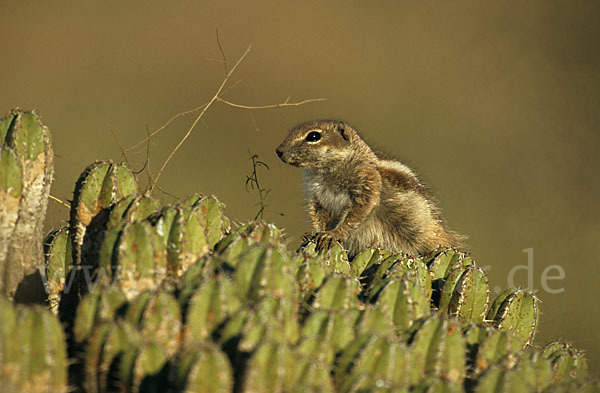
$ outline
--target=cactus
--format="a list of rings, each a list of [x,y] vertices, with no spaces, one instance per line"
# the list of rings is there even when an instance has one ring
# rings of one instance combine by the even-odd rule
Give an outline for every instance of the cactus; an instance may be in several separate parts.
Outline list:
[[[98,280],[101,285],[108,286],[115,284],[121,289],[129,299],[146,290],[150,290],[160,287],[168,279],[167,251],[160,237],[148,221],[135,221],[124,225],[122,229],[114,229],[119,232],[112,253],[101,254],[99,261]]]
[[[424,379],[423,381],[412,390],[415,393],[462,393],[465,391],[462,385],[453,382],[447,381],[442,379],[429,377]]]
[[[412,341],[411,346],[413,353],[411,372],[411,380],[413,384],[417,384],[422,375],[426,374],[445,379],[455,383],[462,383],[466,373],[465,370],[466,359],[465,352],[465,343],[460,331],[460,327],[451,321],[439,318],[430,318],[423,323],[416,333]]]
[[[311,314],[304,322],[301,333],[303,340],[301,346],[303,354],[315,356],[327,364],[332,364],[336,353],[351,343],[356,338],[356,331],[355,326],[358,315],[352,311],[346,311],[328,312],[324,310],[317,310]]]
[[[38,307],[14,306],[8,301],[0,296],[0,314],[2,322],[0,329],[0,384],[7,392],[67,392],[67,358],[65,338],[60,324],[57,318],[49,312]]]
[[[360,340],[360,351],[356,352],[356,347],[352,345],[341,355],[340,372],[336,377],[340,392],[350,392],[368,390],[374,386],[385,386],[387,391],[400,392],[407,392],[410,385],[410,374],[411,354],[403,343],[381,337],[369,336]]]
[[[85,372],[84,387],[86,391],[91,393],[98,392],[104,392],[112,388],[121,383],[121,377],[118,372],[123,355],[126,352],[141,345],[142,338],[136,329],[129,323],[119,319],[118,321],[100,324],[94,330],[87,343],[85,351]]]
[[[125,295],[120,291],[115,289],[107,291],[96,291],[85,296],[79,304],[76,315],[76,319],[74,323],[74,334],[76,341],[83,342],[89,338],[93,332],[95,326],[104,322],[110,322],[115,319],[117,313],[127,305],[127,301]]]
[[[299,335],[299,324],[297,318],[297,314],[296,305],[288,300],[279,299],[271,297],[267,297],[255,306],[254,310],[244,315],[244,324],[238,333],[241,337],[239,344],[239,351],[252,352],[262,342],[267,339],[280,343],[293,345],[297,342]],[[228,327],[238,324],[234,322],[235,323],[225,326],[223,334],[222,341],[232,338],[235,330]]]
[[[432,286],[431,275],[424,262],[420,259],[392,255],[385,258],[374,273],[372,281],[370,283],[370,288],[377,288],[382,282],[388,278],[398,278],[403,277],[419,285],[428,299],[432,297]]]
[[[120,384],[124,387],[124,391],[133,393],[144,392],[151,390],[160,391],[163,384],[167,384],[166,379],[166,373],[163,369],[167,363],[167,356],[163,351],[163,347],[155,342],[146,342],[137,347],[133,346],[128,347],[123,353],[120,363]]]
[[[352,272],[347,254],[339,242],[335,242],[329,249],[318,252],[316,250],[316,244],[311,241],[305,241],[298,250],[298,252],[308,257],[322,257],[325,266],[329,272],[340,273],[348,276],[352,275]]]
[[[137,185],[134,175],[122,164],[116,164],[111,161],[97,161],[86,168],[77,180],[70,212],[70,233],[72,244],[74,265],[82,266],[82,262],[91,267],[97,267],[99,249],[104,237],[104,231],[107,226],[109,207],[125,197],[137,193]]]
[[[293,386],[291,372],[294,366],[296,359],[290,348],[286,345],[280,345],[269,342],[264,342],[256,351],[254,355],[250,360],[247,367],[247,374],[244,381],[244,390],[250,392],[284,392]]]
[[[450,273],[451,270],[460,266],[466,267],[474,264],[473,260],[468,256],[456,250],[442,247],[431,252],[428,256],[424,258],[424,261],[427,265],[431,273],[432,282],[433,281],[446,278]]]
[[[353,259],[350,266],[351,268],[351,274],[356,277],[361,276],[363,272],[378,262],[380,258],[380,250],[376,249],[367,249],[357,254]]]
[[[14,276],[6,281],[17,281],[21,278],[18,271],[12,272],[13,269],[9,268],[7,263],[8,249],[19,214],[19,206],[23,192],[23,183],[21,162],[14,150],[0,145],[0,279],[0,292],[4,292],[7,287],[16,285],[4,281],[6,276]]]
[[[209,253],[229,229],[229,221],[222,213],[223,205],[215,197],[204,197],[200,195],[194,195],[178,205],[165,207],[160,214],[150,218],[158,233],[162,238],[167,249],[167,257],[172,275],[178,277],[198,258]]]
[[[328,277],[317,291],[312,306],[314,309],[318,309],[330,311],[343,310],[350,309],[358,306],[359,302],[358,297],[360,290],[360,283],[355,279],[350,278],[337,274],[333,274]]]
[[[551,371],[549,362],[537,353],[533,353],[530,357],[523,354],[516,353],[511,360],[502,364],[497,364],[487,369],[479,379],[478,383],[475,389],[477,393],[496,392],[500,391],[507,392],[519,392],[542,391],[546,392],[551,383]]]
[[[256,299],[266,294],[269,294],[276,297],[285,297],[289,298],[295,296],[296,286],[293,278],[292,271],[289,265],[289,256],[284,252],[277,248],[266,248],[260,244],[256,244],[249,247],[244,253],[240,255],[239,261],[234,265],[235,271],[233,279],[243,298],[249,298]]]
[[[69,235],[69,227],[65,226],[50,232],[46,237],[44,241],[45,267],[43,277],[49,305],[54,312],[58,312],[58,307],[63,291],[68,292],[73,286],[74,275],[72,269],[73,265],[71,241]]]
[[[518,338],[522,340],[524,346],[532,344],[536,332],[539,315],[539,300],[530,292],[522,290],[518,290],[508,289],[499,295],[494,301],[488,312],[487,319],[493,321],[498,328],[509,330]]]
[[[298,258],[296,271],[295,274],[296,280],[299,285],[300,290],[304,292],[310,292],[319,287],[320,287],[327,276],[327,271],[318,258]]]
[[[160,345],[161,351],[170,358],[174,358],[179,348],[180,342],[180,336],[182,328],[181,309],[175,297],[165,292],[149,293],[145,292],[140,295],[130,303],[129,307],[125,316],[125,320],[129,321],[132,325],[136,327],[143,337],[150,338],[155,344]]]
[[[560,382],[571,379],[575,379],[585,377],[587,376],[587,361],[582,353],[567,343],[558,341],[547,344],[542,350],[542,355],[551,362],[551,365],[553,373],[553,380],[556,382]]]
[[[461,267],[451,270],[446,278],[440,295],[439,308],[441,312],[445,312],[456,317],[463,322],[468,323],[482,323],[487,311],[489,300],[489,289],[487,283],[487,278],[482,269],[473,266],[469,266],[465,268]]]
[[[22,302],[33,302],[43,300],[45,296],[39,270],[43,265],[44,258],[42,243],[43,235],[42,231],[53,174],[53,150],[49,131],[35,112],[15,109],[10,112],[0,121],[0,293],[11,299],[16,298]]]
[[[187,342],[208,340],[217,327],[240,309],[242,302],[236,292],[236,288],[231,280],[223,276],[218,276],[211,280],[208,280],[201,285],[191,299],[186,316],[186,322],[184,330],[184,340]]]
[[[522,342],[508,331],[477,327],[472,327],[465,335],[467,343],[473,346],[473,350],[472,359],[473,359],[472,370],[475,376],[479,375],[491,365],[505,363],[508,365],[514,361],[514,356],[519,353],[522,347]]]
[[[409,328],[416,321],[429,315],[430,311],[429,300],[426,296],[426,292],[416,283],[404,277],[398,278],[391,278],[381,283],[372,290],[370,301],[376,304],[380,310],[392,320],[394,325],[404,330]]]
[[[520,373],[515,370],[507,369],[503,367],[495,367],[488,370],[481,378],[476,388],[475,392],[480,393],[496,392],[517,393],[534,391],[535,387],[530,385],[523,377]]]
[[[230,363],[224,353],[214,345],[207,343],[202,345],[198,344],[190,346],[184,350],[177,360],[175,376],[173,377],[176,391],[187,393],[198,392],[203,392],[226,393],[231,392],[233,387],[233,374]]]

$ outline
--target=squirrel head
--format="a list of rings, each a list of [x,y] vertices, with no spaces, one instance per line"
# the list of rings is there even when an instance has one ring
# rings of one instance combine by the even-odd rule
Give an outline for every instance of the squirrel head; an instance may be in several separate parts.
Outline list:
[[[283,162],[291,165],[304,168],[315,169],[326,168],[338,163],[351,156],[354,150],[353,147],[357,138],[357,134],[348,124],[343,121],[335,120],[317,120],[301,124],[293,128],[276,150],[276,152]]]

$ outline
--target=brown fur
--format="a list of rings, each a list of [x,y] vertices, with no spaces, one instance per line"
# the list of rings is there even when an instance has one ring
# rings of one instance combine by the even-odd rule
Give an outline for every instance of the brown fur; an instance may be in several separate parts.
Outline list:
[[[373,151],[349,125],[340,121],[320,120],[305,123],[295,127],[277,149],[277,153],[285,163],[304,168],[308,202],[308,211],[319,248],[327,247],[333,240],[339,240],[348,250],[351,257],[363,249],[370,247],[384,248],[394,252],[402,252],[415,255],[425,253],[439,246],[459,246],[458,236],[445,228],[434,200],[426,188],[411,170],[385,153]],[[315,141],[306,140],[309,133],[318,133],[321,138]]]

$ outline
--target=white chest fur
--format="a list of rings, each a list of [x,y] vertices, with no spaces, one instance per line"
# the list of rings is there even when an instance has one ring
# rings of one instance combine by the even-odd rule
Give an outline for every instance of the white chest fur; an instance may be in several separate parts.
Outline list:
[[[329,214],[332,219],[336,221],[342,218],[340,216],[350,202],[350,198],[349,193],[345,190],[335,186],[321,175],[306,171],[305,176],[306,189],[308,199],[316,198],[321,205]]]

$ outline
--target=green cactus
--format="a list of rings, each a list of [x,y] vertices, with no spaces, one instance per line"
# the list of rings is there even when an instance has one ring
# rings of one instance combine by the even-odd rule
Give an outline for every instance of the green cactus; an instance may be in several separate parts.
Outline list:
[[[491,320],[496,327],[510,331],[518,338],[522,340],[524,346],[529,345],[533,342],[537,329],[537,325],[539,317],[539,301],[532,292],[521,290],[508,289],[499,295],[494,301],[487,314],[487,320]]]
[[[245,323],[236,335],[234,328],[230,328],[238,324],[234,318],[234,323],[226,325],[221,340],[224,341],[238,335],[242,338],[239,343],[239,350],[245,352],[252,352],[262,342],[267,338],[275,342],[293,345],[298,341],[300,328],[297,318],[297,305],[293,302],[287,299],[279,299],[271,297],[267,297],[260,302],[249,312],[242,311],[241,315],[244,317]]]
[[[516,352],[513,356],[502,363],[504,364],[497,364],[487,369],[479,379],[475,391],[479,393],[494,392],[535,392],[542,391],[546,392],[551,383],[551,371],[549,362],[537,353],[527,356],[522,353]]]
[[[292,379],[290,370],[292,370],[296,359],[290,348],[286,345],[282,345],[270,342],[264,342],[256,351],[248,363],[244,385],[244,391],[251,392],[263,392],[267,393],[282,392],[286,392],[292,385]]]
[[[466,267],[474,264],[473,260],[463,253],[456,250],[442,247],[433,251],[423,259],[427,265],[431,273],[432,281],[444,279],[449,275],[451,270],[460,266]]]
[[[482,323],[486,314],[489,301],[489,290],[487,282],[487,278],[483,270],[477,267],[472,266],[462,267],[452,269],[446,278],[440,295],[439,308],[440,312],[446,312],[451,315],[466,323]]]
[[[295,273],[296,281],[299,285],[301,291],[310,293],[312,291],[321,286],[328,274],[327,270],[323,265],[320,259],[312,257],[304,258],[299,256],[296,263],[297,268]]]
[[[171,277],[178,277],[190,267],[198,258],[207,254],[223,237],[229,229],[229,221],[223,214],[223,204],[213,197],[206,197],[199,195],[195,195],[177,205],[165,207],[161,213],[150,218],[150,222],[154,225],[156,231],[162,238],[167,250],[167,257]]]
[[[55,313],[58,312],[58,307],[63,290],[68,290],[72,287],[74,278],[72,268],[73,264],[71,242],[69,236],[69,227],[65,226],[52,231],[47,235],[44,241],[45,267],[43,274],[44,281],[48,298],[48,302],[50,307]]]
[[[479,326],[474,326],[466,332],[465,337],[468,345],[471,345],[473,349],[471,357],[472,361],[471,369],[475,376],[480,374],[492,365],[504,363],[509,364],[514,361],[514,356],[522,350],[522,341],[507,331],[490,328],[483,328]]]
[[[570,379],[585,378],[588,372],[587,367],[587,362],[582,352],[579,351],[566,342],[556,341],[547,344],[542,350],[543,357],[550,360],[553,374],[553,380],[556,382],[562,382]]]
[[[224,259],[230,261],[236,261],[241,253],[252,244],[259,242],[265,246],[280,247],[285,248],[283,241],[283,236],[281,232],[275,225],[260,221],[258,222],[253,222],[242,225],[219,242],[216,247],[216,252],[223,256]]]
[[[539,352],[535,352],[530,354],[519,354],[521,358],[514,368],[520,371],[525,379],[534,389],[543,390],[550,386],[552,382],[552,371],[550,362],[546,359]]]
[[[348,257],[348,256],[343,247],[339,242],[335,242],[329,249],[317,252],[315,243],[311,241],[305,241],[298,250],[298,252],[307,257],[318,257],[322,259],[328,272],[336,273],[340,273],[348,276],[352,276],[352,271]]]
[[[158,201],[152,197],[147,195],[131,194],[126,196],[111,206],[108,222],[108,227],[118,226],[127,223],[144,220],[153,214],[156,214],[160,209],[160,205]]]
[[[415,386],[411,392],[418,393],[462,393],[465,391],[462,385],[442,379],[430,377],[424,379],[419,385]]]
[[[0,120],[0,293],[11,299],[17,297],[20,302],[40,301],[46,298],[39,270],[43,270],[44,255],[42,246],[44,222],[50,188],[53,177],[53,150],[49,131],[35,112],[15,109]],[[16,292],[20,284],[19,293]]]
[[[135,327],[123,320],[119,320],[112,322],[105,322],[95,327],[92,334],[89,338],[85,350],[85,369],[84,388],[88,393],[105,392],[115,388],[120,385],[123,377],[120,373],[121,364],[124,354],[138,348],[141,344],[143,339]]]
[[[529,384],[524,378],[522,374],[515,370],[508,369],[503,367],[495,367],[489,369],[481,378],[474,392],[481,393],[503,392],[508,393],[518,393],[534,391],[534,387]]]
[[[0,322],[0,385],[4,387],[7,391],[19,391],[20,387],[19,375],[20,371],[19,362],[20,350],[19,343],[15,338],[18,334],[17,316],[12,303],[0,295]]]
[[[330,364],[333,362],[336,353],[351,343],[356,338],[356,331],[355,327],[359,314],[353,310],[344,310],[333,312],[329,312],[325,310],[316,310],[308,316],[302,327],[301,336],[303,339],[301,346],[301,352],[307,355],[315,356],[325,363]]]
[[[137,193],[137,185],[134,175],[122,164],[116,164],[111,161],[97,161],[86,168],[77,180],[70,212],[70,233],[73,251],[74,265],[96,267],[98,260],[98,255],[107,223],[109,210],[111,206],[126,197]]]
[[[385,387],[385,391],[394,392],[407,392],[410,385],[410,366],[412,362],[411,353],[403,343],[386,338],[368,334],[366,339],[359,340],[360,346],[360,351],[356,352],[356,347],[351,344],[347,351],[342,353],[340,362],[341,372],[335,376],[341,392],[369,391],[375,386]]]
[[[227,393],[232,391],[233,385],[233,372],[230,364],[225,354],[214,345],[209,343],[197,344],[197,343],[186,347],[178,358],[175,367],[174,383],[176,391],[185,393],[202,392]]]
[[[432,317],[424,322],[422,326],[417,330],[410,346],[413,352],[411,372],[411,382],[416,385],[425,374],[441,378],[456,383],[462,383],[466,373],[466,351],[464,339],[461,333],[460,328],[455,322],[437,317]]]
[[[151,341],[142,343],[139,347],[130,346],[124,351],[120,363],[119,383],[124,391],[133,393],[146,392],[150,390],[161,391],[161,387],[167,384],[167,376],[164,370],[168,359],[163,347],[159,344]]]
[[[296,296],[296,285],[294,279],[287,252],[277,248],[265,247],[260,244],[254,244],[247,249],[240,256],[237,264],[234,264],[235,271],[233,275],[233,279],[239,291],[240,296],[244,298],[257,299],[267,294],[277,297],[283,297],[292,298]]]
[[[190,303],[187,307],[186,321],[184,329],[184,341],[188,343],[196,341],[201,342],[210,338],[215,329],[240,309],[242,305],[242,301],[237,293],[237,289],[231,280],[221,275],[213,279],[205,281],[197,290],[191,299]]]
[[[404,330],[410,328],[414,322],[422,318],[427,317],[430,313],[430,300],[421,286],[413,281],[404,277],[390,278],[382,282],[372,290],[370,297],[370,301],[376,304],[379,309],[398,327]]]
[[[409,330],[403,330],[398,327],[388,315],[375,305],[367,305],[365,308],[359,311],[355,324],[355,334],[358,336],[366,333],[370,333],[382,336],[400,335],[404,336],[404,334],[409,332]]]
[[[9,246],[19,214],[19,207],[23,191],[23,183],[21,162],[19,158],[12,149],[0,145],[0,278],[0,293],[3,293],[5,287],[14,286],[14,284],[10,285],[5,281],[7,276],[11,276],[15,277],[6,281],[17,281],[21,278],[19,272],[7,265],[7,257]],[[5,122],[0,122],[1,126]]]
[[[125,316],[126,320],[136,327],[142,336],[150,339],[161,347],[161,351],[170,358],[174,358],[180,346],[180,338],[182,330],[182,320],[181,309],[176,298],[168,293],[162,292],[150,293],[146,292],[139,295],[131,302]]]
[[[67,358],[65,338],[59,321],[52,313],[39,307],[14,306],[4,298],[0,297],[0,314],[2,322],[0,329],[0,385],[8,392],[67,392]]]
[[[316,309],[331,311],[344,310],[351,309],[359,306],[359,302],[358,295],[360,291],[360,284],[357,279],[350,278],[339,274],[330,274],[314,295],[314,300],[311,306]]]
[[[146,221],[127,223],[121,231],[120,235],[109,265],[107,261],[101,260],[100,268],[109,270],[112,281],[118,275],[118,285],[124,292],[129,299],[145,290],[152,290],[161,286],[168,279],[167,252],[159,236],[154,230],[150,223]]]
[[[361,252],[354,257],[350,265],[351,269],[351,274],[356,277],[360,276],[368,269],[379,262],[381,258],[380,250],[376,249],[368,249]]]
[[[80,343],[85,341],[90,337],[94,330],[95,326],[104,322],[110,322],[116,319],[117,313],[127,305],[127,301],[125,296],[118,288],[106,291],[95,291],[86,295],[78,305],[76,316],[73,329],[75,340]]]
[[[394,255],[392,255],[385,258],[375,271],[373,275],[373,279],[370,283],[370,288],[376,288],[383,282],[389,278],[403,277],[419,285],[428,299],[432,297],[432,284],[430,272],[425,264],[421,259]]]
[[[178,299],[184,313],[187,309],[191,298],[202,284],[208,280],[214,279],[217,275],[224,274],[224,271],[229,271],[230,267],[218,255],[208,255],[198,259],[179,279],[177,286]]]

